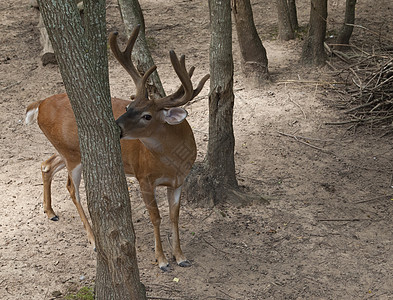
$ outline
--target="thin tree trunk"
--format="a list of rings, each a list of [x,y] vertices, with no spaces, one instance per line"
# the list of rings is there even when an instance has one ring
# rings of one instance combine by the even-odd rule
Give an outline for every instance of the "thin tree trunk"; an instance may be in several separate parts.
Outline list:
[[[240,190],[236,177],[235,169],[234,152],[235,141],[233,129],[233,108],[234,104],[233,81],[233,73],[231,8],[230,1],[214,0],[209,0],[210,25],[211,29],[210,54],[210,75],[209,114],[209,139],[207,152],[204,162],[194,166],[184,185],[184,190],[189,202],[202,206],[212,206],[224,202],[239,206],[253,201],[261,203],[268,203],[259,196],[247,195]]]
[[[317,66],[325,64],[326,58],[326,54],[324,48],[324,44],[326,32],[327,8],[327,0],[311,0],[310,22],[308,34],[303,47],[302,56],[301,60],[303,64],[308,65],[313,65]]]
[[[211,207],[221,202],[241,200],[242,199],[233,197],[233,190],[238,188],[235,172],[234,153],[234,148],[235,142],[233,130],[233,107],[234,103],[233,84],[232,32],[231,21],[231,8],[230,1],[209,0],[210,21],[211,27],[210,58],[210,73],[211,77],[210,82],[209,109],[209,138],[207,154],[203,163],[195,165],[187,179],[184,188],[188,201],[198,205]]]
[[[296,4],[295,0],[288,0],[288,6],[290,21],[292,28],[295,32],[296,31],[300,28],[299,27],[297,15],[297,11]]]
[[[353,26],[352,26],[355,22],[355,12],[356,0],[346,0],[346,5],[345,18],[344,23],[338,35],[336,42],[337,45],[333,48],[340,50],[347,47],[344,45],[348,45],[351,36],[353,31]]]
[[[141,28],[137,40],[133,49],[133,61],[135,61],[139,72],[143,75],[154,63],[151,53],[147,44],[145,33],[145,26],[143,14],[138,0],[118,0],[121,14],[128,38],[136,26],[141,24]],[[158,99],[164,97],[165,93],[157,71],[156,71],[149,77],[148,84],[148,93],[152,99]]]
[[[233,107],[234,103],[233,84],[233,68],[232,45],[231,10],[230,1],[209,0],[210,19],[211,29],[210,56],[210,73],[211,77],[210,82],[209,107],[209,139],[206,160],[209,168],[213,173],[215,178],[224,185],[237,186],[237,182],[235,174],[234,151],[235,140],[233,130]]]
[[[254,22],[252,8],[249,0],[232,0],[232,10],[235,21],[238,40],[242,56],[242,68],[246,77],[254,79],[259,83],[269,79],[268,62],[266,51],[258,34]]]
[[[146,299],[144,288],[140,281],[136,259],[135,242],[135,236],[131,218],[131,209],[121,156],[119,138],[119,129],[115,124],[111,107],[108,72],[105,12],[105,0],[85,0],[85,31],[82,27],[82,22],[76,5],[73,1],[63,0],[39,0],[41,12],[52,43],[63,79],[77,122],[84,178],[86,189],[88,206],[96,239],[97,257],[96,292],[96,299]]]
[[[276,2],[278,18],[279,38],[282,40],[286,41],[292,39],[294,39],[294,32],[292,28],[290,18],[287,0],[276,0]]]

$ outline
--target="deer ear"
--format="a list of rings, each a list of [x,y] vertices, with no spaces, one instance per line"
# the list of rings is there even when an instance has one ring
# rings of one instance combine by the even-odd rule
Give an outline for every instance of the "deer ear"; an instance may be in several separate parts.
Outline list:
[[[174,107],[169,109],[163,110],[163,114],[164,114],[163,118],[165,122],[171,125],[174,125],[179,124],[184,121],[188,114],[186,110],[182,108],[178,107]]]

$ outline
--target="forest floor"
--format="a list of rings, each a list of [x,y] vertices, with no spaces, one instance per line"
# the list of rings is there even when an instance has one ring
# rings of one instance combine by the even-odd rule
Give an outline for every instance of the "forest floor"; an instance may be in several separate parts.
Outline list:
[[[180,268],[172,261],[172,272],[161,272],[154,261],[153,231],[135,179],[129,180],[141,280],[146,285],[148,296],[154,299],[393,299],[393,191],[392,134],[386,134],[391,127],[380,128],[362,127],[349,131],[348,126],[332,126],[325,123],[343,120],[347,117],[337,106],[347,96],[337,91],[346,87],[342,83],[333,86],[332,82],[351,82],[328,67],[310,70],[298,64],[303,40],[284,42],[277,40],[276,11],[272,1],[255,0],[253,4],[255,22],[267,51],[272,82],[258,88],[250,88],[240,69],[240,57],[235,30],[233,38],[235,69],[234,90],[235,94],[234,126],[236,141],[235,156],[238,182],[250,192],[269,198],[270,205],[254,204],[244,207],[221,206],[213,209],[194,208],[183,198],[180,220],[180,227],[183,250],[192,263],[191,268]],[[47,299],[62,298],[82,287],[94,285],[96,255],[88,243],[81,221],[65,187],[67,174],[63,171],[55,178],[53,186],[54,208],[61,219],[57,222],[48,220],[42,209],[42,182],[39,165],[55,151],[36,125],[24,126],[24,111],[29,103],[65,91],[57,65],[41,66],[37,11],[29,6],[28,1],[10,0],[0,2],[0,103],[2,113],[0,117],[0,193],[0,231],[0,299]],[[144,12],[148,35],[160,76],[167,92],[175,90],[179,84],[170,64],[168,52],[171,48],[186,56],[188,66],[196,65],[195,81],[209,72],[209,18],[207,0],[139,0]],[[357,3],[357,24],[367,28],[355,27],[352,42],[365,50],[372,52],[382,38],[393,38],[393,25],[391,21],[393,6],[391,0],[364,0]],[[206,152],[208,136],[208,83],[196,101],[187,107],[198,146],[198,160],[202,160]],[[128,98],[135,88],[128,75],[110,54],[110,78],[112,96]],[[328,33],[333,36],[342,23],[345,1],[329,1]],[[108,31],[118,30],[126,41],[116,0],[109,0],[108,5]],[[159,203],[163,218],[162,233],[163,245],[169,258],[168,236],[170,231],[166,199],[160,189]],[[309,0],[297,1],[300,26],[308,24]],[[330,63],[337,66],[342,65],[338,58],[330,58]]]

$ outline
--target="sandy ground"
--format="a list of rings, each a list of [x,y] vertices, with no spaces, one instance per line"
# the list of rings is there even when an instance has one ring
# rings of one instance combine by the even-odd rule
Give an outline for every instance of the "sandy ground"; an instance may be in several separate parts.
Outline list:
[[[210,209],[195,208],[183,201],[180,224],[183,250],[194,265],[189,269],[174,265],[172,272],[162,273],[154,262],[152,227],[139,194],[136,180],[129,179],[141,279],[147,288],[148,296],[156,299],[393,299],[392,221],[393,203],[392,177],[393,173],[391,135],[382,135],[380,129],[362,128],[355,132],[343,127],[324,125],[344,118],[342,112],[336,109],[337,93],[327,85],[282,83],[287,80],[339,81],[328,68],[309,70],[298,65],[302,41],[279,42],[276,38],[276,11],[270,1],[253,1],[256,24],[268,53],[270,69],[274,82],[258,89],[248,89],[241,74],[239,50],[234,32],[235,86],[235,121],[237,180],[251,192],[270,198],[270,205],[252,205],[241,208],[226,206]],[[55,151],[36,125],[23,125],[25,107],[30,103],[65,90],[57,66],[41,64],[37,11],[28,6],[27,1],[11,0],[0,3],[0,100],[2,113],[0,117],[0,187],[1,191],[0,230],[0,299],[45,299],[62,298],[70,292],[94,284],[95,268],[95,255],[88,243],[82,225],[65,187],[66,179],[64,171],[55,178],[53,188],[54,208],[60,217],[58,223],[48,220],[42,210],[42,183],[39,164]],[[175,90],[179,83],[170,65],[168,51],[172,49],[186,55],[188,65],[196,65],[195,78],[200,78],[208,72],[209,22],[207,1],[199,0],[186,1],[182,0],[165,1],[141,0],[154,57],[166,91]],[[382,34],[392,35],[391,13],[393,8],[391,1],[380,1],[378,8],[372,0],[358,2],[358,23]],[[204,158],[207,142],[207,85],[193,104],[187,107],[198,146],[198,160]],[[130,78],[110,55],[111,88],[113,96],[127,97],[135,90]],[[331,1],[329,5],[329,29],[332,35],[342,22],[343,1]],[[115,0],[108,1],[108,30],[124,32]],[[160,206],[163,218],[162,237],[166,254],[170,253],[167,237],[170,231],[165,197],[160,192]],[[369,49],[376,40],[364,30],[355,27],[354,41]],[[309,1],[297,1],[300,25],[308,23]],[[297,135],[297,140],[288,135]]]

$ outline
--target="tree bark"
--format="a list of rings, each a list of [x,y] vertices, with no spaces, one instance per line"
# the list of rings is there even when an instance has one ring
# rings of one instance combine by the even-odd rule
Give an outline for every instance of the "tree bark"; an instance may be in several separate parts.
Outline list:
[[[299,27],[297,15],[297,11],[296,4],[295,0],[288,0],[288,6],[290,21],[292,28],[295,32],[296,31],[300,28]]]
[[[95,237],[97,250],[96,299],[146,299],[145,290],[140,281],[136,258],[135,243],[135,236],[131,218],[131,209],[121,156],[119,138],[120,134],[119,129],[115,124],[111,107],[108,72],[105,12],[105,0],[85,0],[85,31],[76,5],[73,1],[63,0],[39,0],[40,9],[53,46],[62,76],[75,116],[77,123],[87,200]]]
[[[289,39],[294,39],[294,32],[292,28],[290,18],[287,0],[276,0],[277,11],[278,17],[279,39],[286,41],[291,40]]]
[[[311,0],[311,5],[309,30],[303,48],[302,53],[301,62],[306,65],[312,65],[317,66],[324,65],[326,60],[326,54],[324,48],[324,44],[326,32],[327,8],[327,0]]]
[[[254,22],[252,8],[249,0],[232,0],[232,10],[235,21],[238,40],[242,56],[242,66],[243,72],[247,78],[254,79],[257,83],[261,83],[269,78],[268,65],[268,60],[266,51],[258,34]]]
[[[133,56],[133,60],[136,64],[138,71],[143,75],[154,63],[151,53],[147,44],[145,33],[145,24],[143,14],[138,0],[118,0],[121,15],[124,23],[127,36],[129,37],[136,25],[141,25],[141,28],[138,37],[134,46],[132,56]],[[148,78],[148,92],[151,99],[159,99],[166,95],[157,71],[156,71]]]
[[[355,12],[356,0],[346,0],[346,5],[345,18],[344,23],[338,35],[336,42],[337,45],[333,47],[337,50],[341,50],[348,47],[346,45],[349,45],[348,44],[353,31],[353,26],[352,26],[355,22]],[[352,25],[347,25],[347,24],[351,24]]]

